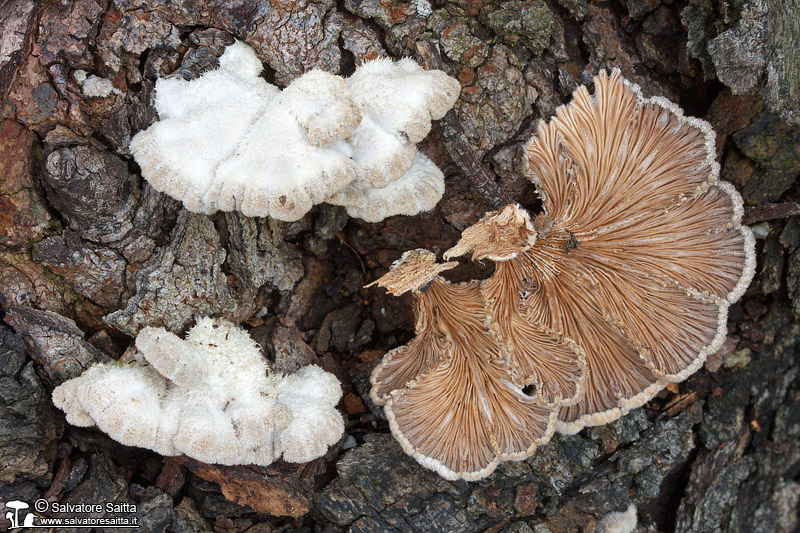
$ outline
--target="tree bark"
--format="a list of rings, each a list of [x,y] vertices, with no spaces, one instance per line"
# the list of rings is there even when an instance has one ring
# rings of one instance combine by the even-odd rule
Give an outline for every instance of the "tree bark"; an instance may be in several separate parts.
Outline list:
[[[795,180],[800,172],[798,0],[746,0],[722,4],[707,1],[615,0],[587,4],[586,0],[277,1],[163,0],[0,0],[0,319],[0,500],[133,504],[144,531],[263,531],[282,530],[563,532],[592,531],[603,517],[635,505],[639,531],[797,531],[800,515],[800,191]],[[409,299],[362,287],[380,276],[406,250],[422,247],[441,253],[487,211],[511,201],[538,210],[538,196],[524,173],[522,148],[540,120],[546,120],[600,69],[617,67],[648,95],[663,95],[714,125],[722,176],[743,192],[749,223],[759,226],[758,271],[751,288],[730,313],[728,342],[698,373],[615,423],[556,438],[526,461],[502,464],[492,476],[475,483],[445,481],[404,454],[390,434],[383,413],[369,398],[369,373],[383,353],[407,341],[414,331]],[[147,184],[127,149],[132,136],[158,119],[152,101],[156,79],[169,75],[193,78],[214,67],[220,54],[236,38],[252,46],[265,65],[267,80],[282,87],[312,67],[348,76],[361,61],[381,56],[413,56],[458,78],[463,90],[454,109],[419,147],[447,174],[446,194],[433,212],[371,224],[348,218],[342,209],[320,205],[295,224],[234,214],[195,215]],[[97,361],[120,358],[140,328],[153,325],[183,333],[197,314],[213,314],[245,324],[279,371],[314,362],[342,379],[348,439],[306,466],[278,463],[266,468],[211,466],[120,445],[96,430],[70,427],[49,400],[52,388]],[[84,75],[110,81],[108,95],[92,95],[80,85]],[[488,274],[475,264],[452,271],[458,281]]]

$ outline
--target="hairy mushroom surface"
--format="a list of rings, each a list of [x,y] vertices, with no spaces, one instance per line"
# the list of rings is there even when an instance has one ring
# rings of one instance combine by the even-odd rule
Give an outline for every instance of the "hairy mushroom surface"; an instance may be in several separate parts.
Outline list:
[[[190,81],[175,78],[159,79],[156,85],[155,105],[161,120],[132,138],[130,148],[144,175],[154,188],[182,201],[189,211],[208,213],[237,210],[248,216],[267,216],[286,221],[298,220],[315,205],[327,201],[345,206],[350,214],[373,222],[398,214],[412,215],[433,208],[444,192],[444,176],[434,163],[417,152],[416,145],[430,130],[432,121],[441,118],[454,104],[460,92],[460,82],[440,71],[426,71],[409,58],[394,62],[384,58],[363,63],[349,79],[318,70],[307,72],[281,91],[260,77],[262,66],[252,49],[238,41],[223,52],[219,68]]]
[[[63,383],[53,391],[53,403],[65,412],[68,423],[79,426],[96,426],[114,439],[126,445],[148,448],[166,456],[183,454],[208,463],[268,465],[278,458],[293,462],[306,462],[321,456],[341,437],[344,429],[343,419],[334,407],[341,396],[341,387],[336,377],[316,366],[306,366],[292,376],[270,373],[257,345],[244,330],[227,321],[201,317],[184,340],[160,328],[144,328],[137,337],[136,346],[143,360],[127,365],[119,363],[94,365],[79,376]]]
[[[441,119],[454,104],[460,92],[460,82],[439,70],[426,71],[409,57],[393,62],[386,57],[362,63],[347,80],[347,91],[351,101],[358,109],[362,118],[360,123],[348,140],[360,170],[358,180],[362,187],[368,186],[380,188],[401,177],[411,168],[416,151],[416,144],[424,139],[431,129],[432,121]]]
[[[415,152],[412,165],[407,172],[397,179],[380,188],[364,186],[356,180],[327,198],[328,203],[345,207],[349,215],[370,222],[378,222],[392,215],[412,215],[433,209],[443,195],[445,187],[444,177],[441,171],[431,160],[421,153]]]
[[[646,98],[616,71],[596,77],[594,97],[582,86],[549,123],[543,123],[526,148],[529,173],[543,199],[543,212],[533,219],[520,207],[512,204],[488,215],[463,232],[461,240],[444,254],[445,259],[471,253],[472,259],[496,262],[496,272],[485,281],[452,286],[437,278],[422,277],[423,289],[416,289],[417,336],[407,345],[389,352],[373,373],[373,398],[385,402],[394,433],[411,455],[440,459],[453,451],[443,449],[442,433],[425,435],[433,444],[421,440],[422,433],[398,428],[397,413],[402,398],[404,412],[418,412],[428,401],[440,408],[443,401],[412,392],[423,382],[446,379],[437,370],[457,353],[476,370],[487,361],[500,365],[497,373],[486,372],[480,376],[518,390],[529,385],[534,390],[523,397],[510,395],[519,403],[508,408],[524,432],[531,428],[522,413],[550,408],[558,412],[557,430],[571,434],[586,426],[604,424],[647,402],[670,382],[681,381],[699,369],[709,355],[719,349],[725,337],[728,307],[742,296],[754,275],[755,259],[753,234],[742,222],[742,198],[729,183],[719,181],[719,165],[715,162],[714,133],[705,121],[684,116],[679,108],[663,98]],[[456,392],[461,385],[471,392],[477,388],[464,372],[446,375],[462,384],[448,383],[447,394],[459,397],[461,412],[448,417],[447,432],[474,433],[473,424],[491,422],[464,413],[486,412],[484,399]],[[393,271],[377,282],[395,293]],[[457,476],[474,480],[492,470],[484,469]],[[453,264],[437,265],[432,255],[426,259],[432,272]],[[408,433],[419,439],[409,446]]]

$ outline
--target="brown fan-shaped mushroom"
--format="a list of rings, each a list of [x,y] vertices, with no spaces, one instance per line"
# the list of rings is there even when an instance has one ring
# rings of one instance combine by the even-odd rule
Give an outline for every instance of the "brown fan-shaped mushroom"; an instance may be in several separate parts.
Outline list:
[[[399,401],[410,420],[417,421],[426,401],[448,422],[446,433],[474,434],[476,424],[491,425],[493,418],[473,418],[487,404],[470,393],[480,380],[495,379],[514,389],[535,384],[537,394],[517,399],[511,418],[522,418],[519,413],[550,407],[558,410],[557,430],[567,433],[611,421],[649,400],[669,382],[680,381],[694,373],[725,339],[728,307],[742,296],[754,273],[754,239],[748,227],[742,225],[742,199],[730,184],[719,181],[712,130],[706,121],[685,117],[677,106],[662,98],[646,99],[616,71],[596,77],[594,98],[583,86],[574,93],[572,104],[558,109],[556,117],[540,128],[527,147],[529,172],[543,199],[544,212],[531,221],[528,213],[514,204],[489,214],[464,232],[459,243],[445,254],[445,258],[471,253],[474,260],[487,259],[497,262],[496,272],[484,282],[452,286],[435,276],[448,265],[435,265],[432,255],[427,259],[435,273],[421,279],[431,283],[428,293],[417,293],[417,337],[408,345],[390,352],[373,374],[373,395],[385,400],[395,436],[427,467],[451,453],[441,433],[402,429],[417,422],[397,425]],[[423,381],[460,400],[462,413],[443,414],[442,398],[414,392]],[[447,374],[438,370],[456,357],[472,368]],[[492,470],[470,472],[452,468],[448,471],[471,480]],[[524,454],[497,454],[498,458],[520,458]],[[489,372],[487,362],[497,362],[497,372]]]
[[[478,479],[490,474],[501,460],[526,458],[553,434],[556,413],[554,409],[539,406],[516,385],[502,356],[502,349],[488,326],[479,283],[450,284],[437,274],[455,264],[437,265],[433,254],[424,250],[412,250],[404,254],[391,271],[376,282],[396,295],[412,290],[415,300],[417,336],[411,342],[388,353],[373,373],[371,397],[379,404],[383,404],[393,433],[406,452],[447,479]]]
[[[473,260],[491,259],[498,262],[496,273],[480,285],[489,324],[496,337],[503,347],[503,354],[514,377],[515,383],[521,386],[535,385],[537,402],[550,407],[575,404],[583,395],[587,375],[584,351],[571,339],[541,323],[526,320],[522,315],[521,303],[529,290],[532,280],[522,268],[507,268],[505,263],[525,253],[536,244],[537,236],[547,236],[553,220],[542,214],[531,223],[528,213],[514,205],[509,205],[465,230],[459,243],[444,254],[445,258],[462,255],[471,251]]]
[[[524,316],[573,338],[586,352],[589,375],[584,398],[575,405],[562,408],[560,430],[571,431],[617,418],[621,413],[645,403],[669,381],[681,381],[699,369],[709,354],[716,352],[725,338],[728,306],[741,297],[753,277],[755,263],[753,234],[742,223],[742,199],[730,184],[718,181],[719,167],[715,161],[714,134],[708,122],[685,116],[679,108],[664,98],[645,98],[615,70],[610,76],[603,72],[595,80],[594,98],[583,86],[575,92],[571,105],[560,108],[550,124],[542,124],[527,148],[529,168],[553,224],[546,238],[513,261],[530,273],[537,286],[522,302]]]

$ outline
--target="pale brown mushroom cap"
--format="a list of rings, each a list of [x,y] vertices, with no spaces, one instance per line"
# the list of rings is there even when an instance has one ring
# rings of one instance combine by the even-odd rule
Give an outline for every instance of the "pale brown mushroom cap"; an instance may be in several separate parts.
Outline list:
[[[684,117],[680,108],[662,98],[646,99],[616,72],[597,76],[595,97],[582,87],[575,92],[573,104],[561,108],[528,144],[528,166],[546,210],[532,221],[526,211],[513,204],[491,213],[463,232],[461,241],[445,253],[445,258],[471,253],[473,258],[497,261],[497,271],[487,280],[452,286],[437,275],[453,264],[436,265],[433,254],[413,250],[378,283],[395,294],[414,290],[418,336],[407,345],[391,351],[372,374],[373,399],[384,404],[392,431],[409,454],[447,478],[477,479],[489,474],[500,460],[524,458],[550,437],[553,412],[558,412],[557,430],[567,433],[612,421],[652,398],[670,382],[683,380],[698,369],[725,339],[728,307],[742,296],[755,273],[754,238],[742,222],[742,200],[731,184],[719,181],[712,128],[702,120]],[[535,385],[535,394],[525,394],[521,387]]]
[[[515,258],[535,245],[538,234],[546,236],[555,222],[549,217],[540,214],[532,224],[528,212],[513,203],[497,211],[488,213],[479,221],[462,232],[462,236],[456,245],[444,253],[445,258],[472,253],[472,260],[489,259],[498,261],[496,273],[480,285],[490,327],[503,348],[503,354],[518,386],[536,385],[536,397],[540,404],[548,406],[573,404],[582,397],[587,372],[583,350],[571,339],[542,325],[524,319],[520,314],[520,303],[535,280],[524,269],[508,265],[521,265]]]
[[[514,204],[509,204],[498,211],[489,213],[476,223],[463,231],[461,238],[455,246],[444,253],[444,258],[458,257],[472,252],[472,260],[489,259],[495,261],[507,260],[528,249],[535,243],[537,233],[534,228],[529,215],[525,210]]]
[[[488,327],[479,282],[454,285],[434,276],[425,291],[416,292],[417,336],[407,345],[391,351],[372,373],[372,397],[379,403],[384,403],[391,430],[406,452],[447,479],[478,479],[490,474],[501,460],[526,458],[542,443],[550,439],[554,429],[556,410],[538,405],[517,386],[503,358],[502,348]],[[415,253],[405,256],[391,271],[417,271],[415,261],[427,266],[430,258],[426,254]]]
[[[389,272],[377,280],[367,285],[366,287],[377,285],[385,288],[391,294],[398,296],[406,292],[416,292],[436,278],[440,272],[456,267],[458,262],[437,263],[435,254],[423,249],[414,249],[406,252],[392,264]]]
[[[412,341],[387,353],[372,374],[371,381],[373,386],[370,395],[378,405],[383,405],[391,391],[405,386],[419,375],[437,366],[447,348],[444,333],[437,328],[437,319],[434,308],[430,305],[433,300],[420,298],[419,291],[436,279],[439,273],[456,266],[456,262],[437,264],[435,254],[423,249],[408,250],[390,267],[390,271],[365,287],[377,285],[385,288],[391,294],[398,296],[409,291],[415,294],[416,336]]]
[[[556,221],[547,239],[541,239],[518,261],[529,262],[540,286],[522,303],[526,318],[572,337],[586,352],[590,375],[583,401],[561,410],[562,429],[573,431],[587,424],[603,423],[648,400],[669,381],[681,381],[697,370],[725,339],[728,306],[742,295],[754,273],[754,242],[750,229],[740,223],[743,211],[741,198],[731,185],[718,180],[719,167],[715,160],[714,133],[705,121],[685,117],[677,106],[662,98],[646,99],[615,70],[611,75],[602,72],[595,80],[596,92],[593,98],[583,86],[576,91],[572,103],[559,109],[551,123],[542,124],[527,148],[529,169],[543,198],[544,209]]]

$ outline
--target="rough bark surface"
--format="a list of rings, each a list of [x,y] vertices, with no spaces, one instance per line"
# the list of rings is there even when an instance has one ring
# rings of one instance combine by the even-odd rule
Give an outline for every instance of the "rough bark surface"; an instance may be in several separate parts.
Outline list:
[[[529,0],[299,1],[143,0],[0,0],[0,501],[134,505],[135,511],[94,513],[107,516],[136,514],[145,531],[433,531],[550,532],[591,531],[610,513],[636,505],[639,531],[797,531],[800,523],[800,283],[800,56],[798,0],[662,0]],[[455,244],[461,230],[509,198],[535,210],[539,201],[523,171],[521,148],[536,126],[601,69],[617,67],[649,95],[665,95],[715,126],[723,178],[733,182],[746,198],[747,220],[760,236],[757,277],[742,301],[731,309],[728,341],[700,372],[615,423],[556,438],[526,461],[502,464],[492,476],[474,483],[444,481],[405,455],[389,433],[383,413],[369,398],[369,375],[380,356],[411,337],[414,324],[408,297],[394,298],[375,288],[363,289],[406,250],[422,246],[439,253]],[[250,44],[264,63],[267,80],[282,86],[313,67],[348,76],[366,58],[412,56],[429,65],[432,60],[460,80],[463,90],[454,110],[419,147],[446,172],[445,196],[433,212],[371,224],[348,218],[342,209],[322,205],[291,225],[233,214],[197,215],[149,187],[127,149],[132,136],[158,119],[151,102],[156,78],[173,74],[190,79],[215,66],[217,56],[236,38]],[[277,370],[290,371],[312,362],[336,374],[343,382],[347,437],[320,459],[304,465],[221,467],[122,446],[96,430],[70,427],[49,400],[52,388],[95,362],[120,358],[140,328],[154,324],[182,333],[198,314],[214,314],[245,324]],[[115,89],[106,96],[85,96],[77,70],[109,80]],[[456,281],[489,275],[482,265],[464,265],[449,274]],[[2,510],[0,528],[10,526]]]

